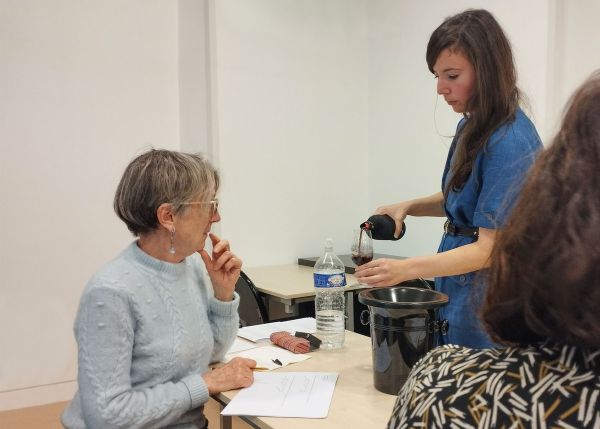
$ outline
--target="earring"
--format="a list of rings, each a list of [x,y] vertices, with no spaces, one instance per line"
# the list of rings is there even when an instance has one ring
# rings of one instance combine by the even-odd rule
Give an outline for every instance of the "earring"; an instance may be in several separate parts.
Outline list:
[[[175,229],[173,226],[171,230],[170,242],[170,246],[169,250],[168,250],[170,254],[175,254],[174,240],[175,234]]]

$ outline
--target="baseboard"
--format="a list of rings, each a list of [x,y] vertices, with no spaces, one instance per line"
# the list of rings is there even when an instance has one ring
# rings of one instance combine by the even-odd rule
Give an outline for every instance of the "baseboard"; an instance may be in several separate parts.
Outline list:
[[[77,389],[77,381],[69,381],[61,382],[40,386],[35,386],[3,392],[0,392],[0,411],[3,411],[28,407],[35,406],[64,401],[72,399],[74,394]]]

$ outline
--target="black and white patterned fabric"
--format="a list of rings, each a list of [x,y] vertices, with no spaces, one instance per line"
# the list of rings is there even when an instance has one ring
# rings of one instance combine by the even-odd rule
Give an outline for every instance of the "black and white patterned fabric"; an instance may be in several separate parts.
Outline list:
[[[440,347],[432,351],[416,364],[407,381],[401,389],[388,425],[388,429],[407,428],[549,428],[591,428],[600,429],[600,351],[546,343],[525,348],[485,349],[478,350],[449,345]]]

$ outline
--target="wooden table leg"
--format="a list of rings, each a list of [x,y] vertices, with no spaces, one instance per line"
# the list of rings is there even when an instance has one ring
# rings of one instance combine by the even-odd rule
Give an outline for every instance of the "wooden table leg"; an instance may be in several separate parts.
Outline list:
[[[232,416],[225,416],[220,413],[220,428],[223,429],[232,429]],[[225,406],[224,404],[220,404],[220,409],[221,413],[222,411]]]

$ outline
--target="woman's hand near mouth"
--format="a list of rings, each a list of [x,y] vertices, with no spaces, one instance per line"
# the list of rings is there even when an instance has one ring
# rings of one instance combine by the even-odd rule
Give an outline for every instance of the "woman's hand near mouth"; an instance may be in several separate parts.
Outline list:
[[[243,261],[230,251],[230,243],[226,240],[221,240],[218,236],[213,233],[209,233],[213,248],[211,256],[205,249],[200,250],[199,252],[205,264],[214,289],[214,296],[221,301],[229,301],[233,299],[233,294],[235,289],[235,285],[239,277]]]

